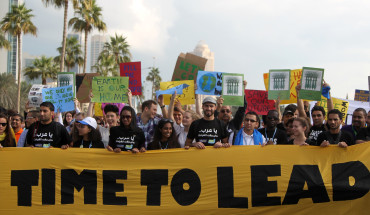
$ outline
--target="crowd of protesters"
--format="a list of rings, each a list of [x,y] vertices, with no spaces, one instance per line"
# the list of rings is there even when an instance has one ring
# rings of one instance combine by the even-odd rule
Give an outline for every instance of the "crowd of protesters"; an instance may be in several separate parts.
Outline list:
[[[359,144],[370,140],[370,112],[368,113],[362,107],[354,110],[351,124],[344,125],[342,112],[333,108],[333,104],[329,96],[327,113],[323,107],[316,105],[309,110],[309,103],[297,99],[297,103],[287,105],[281,115],[279,100],[276,101],[276,108],[268,111],[267,115],[260,116],[254,112],[247,112],[247,103],[244,98],[244,105],[237,108],[235,114],[232,113],[232,107],[224,105],[222,96],[217,98],[210,96],[201,100],[199,95],[195,96],[197,104],[183,106],[176,98],[176,92],[171,98],[170,104],[166,106],[162,95],[155,100],[147,100],[142,103],[138,114],[131,103],[132,99],[131,91],[127,93],[129,102],[119,111],[118,107],[112,104],[106,105],[103,110],[103,117],[93,115],[94,103],[90,103],[86,113],[80,112],[79,103],[75,99],[75,111],[63,113],[56,112],[53,104],[49,102],[42,102],[37,110],[31,110],[26,103],[24,114],[0,107],[0,147],[39,147],[46,148],[53,147],[65,149],[70,147],[89,148],[103,148],[118,153],[125,150],[136,154],[148,150],[161,150],[175,148],[188,148],[193,147],[204,150],[207,146],[218,148],[226,148],[236,145],[299,145],[303,146],[308,145],[325,147],[331,145],[336,145],[344,148],[355,144]],[[300,89],[300,84],[296,88],[298,98]],[[157,112],[159,107],[161,111],[161,116]]]

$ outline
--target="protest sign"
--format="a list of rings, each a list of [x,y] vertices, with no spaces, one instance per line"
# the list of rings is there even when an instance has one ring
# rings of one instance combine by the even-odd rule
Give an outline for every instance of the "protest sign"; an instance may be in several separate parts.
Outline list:
[[[246,112],[253,111],[257,113],[259,115],[267,115],[268,111],[271,110],[275,109],[275,101],[273,100],[268,100],[268,93],[267,91],[255,90],[245,90],[245,94],[247,103],[248,103]]]
[[[39,107],[40,105],[43,101],[42,93],[42,89],[46,88],[50,88],[53,87],[49,85],[45,85],[33,84],[31,88],[28,95],[29,107]]]
[[[333,102],[334,108],[334,109],[338,109],[342,114],[343,118],[344,121],[346,119],[349,105],[349,102],[347,101],[332,97],[331,98]],[[321,96],[321,101],[317,102],[317,105],[322,106],[324,109],[326,113],[328,113],[327,104],[327,99],[325,97]],[[325,119],[327,119],[327,116],[325,116]]]
[[[186,54],[181,53],[178,58],[175,67],[173,75],[171,80],[173,81],[188,80],[196,80],[198,70],[204,70],[207,62],[207,59],[198,56],[190,53],[186,53]]]
[[[295,70],[291,70],[290,75],[290,96],[288,100],[280,100],[280,104],[287,104],[296,103],[297,101],[297,96],[295,88],[296,88],[297,84],[299,84],[301,79],[302,71],[301,69],[297,69]],[[268,90],[269,73],[263,73],[265,89]]]
[[[179,95],[177,95],[177,100],[178,98],[182,105],[193,104],[195,104],[194,82],[193,80],[188,80],[186,81],[181,81],[161,82],[160,84],[160,88],[161,90],[165,90],[184,84],[189,85],[189,87],[183,89],[183,94]],[[163,95],[164,99],[164,103],[167,105],[169,105],[171,98],[172,95]]]
[[[188,150],[180,149],[154,150],[136,154],[125,152],[115,154],[104,149],[87,149],[71,148],[64,150],[55,148],[45,149],[16,148],[10,147],[1,149],[0,161],[2,165],[0,169],[0,214],[107,214],[111,215],[120,214],[160,215],[167,214],[193,215],[198,214],[212,215],[238,214],[366,214],[370,207],[370,171],[370,142],[350,146],[345,149],[333,145],[328,147],[286,145],[257,146],[234,146],[227,149],[216,149],[211,147],[201,150],[192,148]]]
[[[132,95],[141,95],[142,93],[141,74],[141,62],[129,62],[127,63],[121,63],[120,66],[120,76],[125,77],[129,77],[129,87],[131,91]]]
[[[102,103],[94,103],[94,115],[97,116],[103,116]]]
[[[57,87],[67,86],[72,85],[73,87],[73,97],[75,97],[75,93],[76,79],[76,73],[72,72],[58,72],[57,75]]]
[[[369,91],[365,90],[362,90],[356,89],[355,92],[354,100],[356,101],[369,102]]]
[[[213,95],[220,96],[222,93],[222,74],[221,72],[217,72],[203,71],[199,70],[197,76],[197,88],[195,93],[197,94],[206,95]]]
[[[48,101],[54,104],[55,110],[55,112],[60,111],[61,113],[69,111],[73,111],[75,109],[74,106],[73,87],[71,84],[70,86],[66,86],[53,88],[46,88],[42,89],[42,93],[43,101]]]
[[[243,74],[239,74],[223,73],[222,78],[222,97],[224,100],[224,105],[244,106],[244,86],[243,84],[244,76]]]
[[[127,77],[94,77],[92,81],[92,92],[94,96],[91,100],[93,101],[91,102],[108,103],[126,103],[128,102],[128,98],[127,94],[128,92],[129,78]]]
[[[182,84],[168,89],[166,90],[164,90],[156,91],[156,96],[158,99],[158,96],[163,95],[171,95],[175,93],[175,92],[179,95],[183,94],[183,90],[188,87],[190,86],[186,84]]]
[[[281,100],[288,100],[290,97],[290,70],[288,69],[282,69],[280,70],[271,70],[269,71],[268,94],[268,99],[271,100],[277,100],[278,98]]]
[[[77,74],[76,79],[76,83],[77,99],[78,99],[80,103],[86,103],[90,102],[90,92],[92,88],[92,81],[93,77],[98,76],[100,75],[97,73],[86,73],[84,74]]]
[[[324,73],[324,69],[317,68],[303,67],[302,71],[301,82],[301,89],[299,93],[299,98],[308,100],[319,101],[321,98],[322,90],[322,86]]]

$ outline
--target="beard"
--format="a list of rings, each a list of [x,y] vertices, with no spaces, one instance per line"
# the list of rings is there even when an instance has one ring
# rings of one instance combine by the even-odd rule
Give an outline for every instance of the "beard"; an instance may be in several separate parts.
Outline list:
[[[212,117],[210,116],[214,115],[214,111],[204,111],[204,115],[208,117]]]

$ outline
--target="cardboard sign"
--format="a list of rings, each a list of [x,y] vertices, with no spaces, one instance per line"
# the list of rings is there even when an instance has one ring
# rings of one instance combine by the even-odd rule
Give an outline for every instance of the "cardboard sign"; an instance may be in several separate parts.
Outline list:
[[[267,91],[257,90],[245,90],[245,94],[247,102],[248,103],[246,112],[253,111],[257,113],[259,115],[267,115],[268,111],[271,110],[275,109],[275,101],[273,100],[268,100],[268,93]]]
[[[120,66],[120,76],[125,77],[129,77],[129,87],[132,93],[132,95],[142,95],[141,73],[141,62],[130,62],[126,63],[121,63]]]
[[[46,88],[42,89],[42,93],[43,101],[48,101],[54,104],[55,110],[55,112],[60,111],[61,113],[69,111],[73,111],[75,109],[74,106],[73,87],[74,86],[71,85],[67,86],[52,88]]]
[[[160,84],[160,88],[161,90],[165,90],[184,84],[186,84],[190,86],[184,89],[183,90],[183,94],[179,95],[177,95],[177,100],[178,98],[182,105],[193,104],[195,104],[194,82],[195,81],[190,80],[186,80],[188,81],[181,81],[161,82]],[[164,103],[167,105],[169,105],[171,98],[172,95],[163,95],[164,99]]]
[[[304,99],[308,100],[319,101],[321,98],[322,90],[322,86],[324,73],[324,69],[317,68],[303,67],[302,71],[301,82],[301,89],[299,93],[299,95],[300,99]]]
[[[185,54],[181,52],[177,60],[173,75],[171,80],[173,81],[188,80],[196,80],[198,70],[204,70],[207,62],[207,59],[189,53]]]
[[[355,92],[354,100],[356,101],[369,102],[369,91],[365,90],[360,90],[356,89]]]
[[[347,101],[332,97],[331,99],[332,99],[334,107],[334,109],[337,109],[342,113],[343,119],[344,122],[346,120],[349,104],[349,102]],[[322,106],[325,110],[326,113],[328,113],[327,104],[327,100],[326,98],[322,96],[321,98],[321,102],[320,100],[317,105]],[[325,118],[327,119],[327,115]]]
[[[72,72],[58,72],[57,75],[57,87],[67,86],[72,85],[73,87],[73,95],[75,98],[75,94],[76,78],[76,73]]]
[[[295,70],[291,70],[290,75],[290,96],[288,100],[280,100],[280,104],[287,104],[296,103],[297,101],[297,96],[295,88],[296,88],[297,84],[299,84],[301,79],[302,71],[301,69],[297,69]],[[263,75],[264,79],[265,89],[268,90],[269,73],[264,73]]]
[[[94,96],[91,100],[93,101],[91,102],[108,103],[126,103],[128,102],[128,98],[127,94],[128,92],[129,78],[127,77],[94,77],[92,83],[92,92]]]
[[[222,73],[220,72],[200,71],[198,71],[197,80],[197,88],[195,93],[197,94],[206,95],[215,95],[217,96],[222,95]]]
[[[76,77],[76,83],[77,99],[78,99],[80,103],[86,103],[90,102],[90,95],[89,95],[92,88],[92,81],[93,77],[98,76],[100,75],[97,73],[86,73],[84,74],[78,74]]]
[[[268,98],[271,100],[275,100],[279,99],[282,100],[286,100],[290,98],[290,70],[288,69],[283,69],[281,70],[271,70],[269,71],[268,94]]]
[[[31,88],[28,95],[29,107],[39,107],[40,105],[43,101],[42,93],[42,89],[46,88],[50,88],[53,87],[49,85],[45,85],[33,84]]]
[[[244,84],[243,86],[244,75],[242,74],[237,74],[223,73],[222,78],[222,96],[224,100],[224,105],[243,106],[244,104]]]

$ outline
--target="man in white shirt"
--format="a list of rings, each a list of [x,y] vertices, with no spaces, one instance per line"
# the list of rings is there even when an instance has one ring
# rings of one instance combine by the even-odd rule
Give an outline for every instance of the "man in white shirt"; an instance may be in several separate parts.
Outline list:
[[[255,128],[259,120],[259,117],[255,112],[251,111],[246,114],[244,118],[244,127],[238,131],[234,131],[237,132],[231,134],[229,139],[229,143],[233,145],[263,145],[267,142],[266,141],[265,137],[256,129]]]

